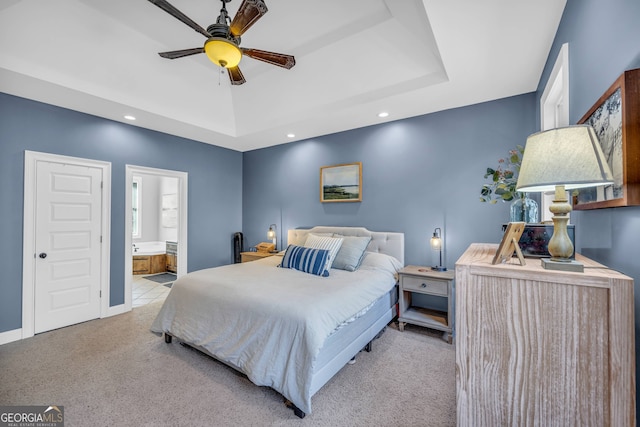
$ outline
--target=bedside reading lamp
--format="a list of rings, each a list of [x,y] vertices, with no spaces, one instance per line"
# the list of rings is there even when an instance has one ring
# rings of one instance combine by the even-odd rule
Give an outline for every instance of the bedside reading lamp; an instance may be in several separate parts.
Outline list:
[[[439,252],[439,265],[431,267],[431,270],[438,271],[445,271],[448,269],[442,266],[442,246],[441,229],[437,227],[434,231],[433,235],[430,240],[430,245],[432,250]]]
[[[568,215],[572,208],[567,199],[565,190],[599,186],[613,183],[613,177],[594,130],[590,125],[575,125],[540,132],[530,135],[527,139],[516,188],[519,192],[541,192],[555,190],[555,197],[549,209],[553,214],[554,231],[548,245],[548,251],[552,258],[542,258],[542,266],[547,269],[584,272],[582,264],[570,259],[574,248],[567,232]]]
[[[272,242],[274,246],[274,251],[277,250],[277,245],[276,228],[277,230],[276,224],[271,224],[268,231],[267,236],[270,239],[272,239]]]

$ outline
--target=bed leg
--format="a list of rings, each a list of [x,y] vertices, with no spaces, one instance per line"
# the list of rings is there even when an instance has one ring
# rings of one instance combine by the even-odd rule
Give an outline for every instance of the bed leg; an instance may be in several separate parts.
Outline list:
[[[365,351],[370,352],[372,351],[372,342],[376,339],[380,338],[382,334],[386,331],[386,326],[385,326],[365,347]]]
[[[288,408],[293,410],[295,415],[301,419],[303,419],[306,415],[303,411],[298,408],[290,401],[286,399],[285,400],[285,404]]]
[[[164,334],[164,339],[165,343],[170,344],[172,341],[172,336],[167,333]]]

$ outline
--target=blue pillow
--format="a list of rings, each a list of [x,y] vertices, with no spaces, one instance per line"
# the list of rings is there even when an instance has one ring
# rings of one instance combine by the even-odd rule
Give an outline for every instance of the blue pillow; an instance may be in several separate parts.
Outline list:
[[[339,236],[343,238],[343,242],[336,256],[332,265],[332,268],[340,269],[352,272],[357,270],[361,263],[366,249],[371,240],[370,236],[359,237],[349,236]]]
[[[316,249],[292,245],[289,245],[283,257],[280,267],[299,270],[300,271],[316,275],[325,277],[329,276],[329,271],[325,267],[329,254],[329,250],[321,249]]]

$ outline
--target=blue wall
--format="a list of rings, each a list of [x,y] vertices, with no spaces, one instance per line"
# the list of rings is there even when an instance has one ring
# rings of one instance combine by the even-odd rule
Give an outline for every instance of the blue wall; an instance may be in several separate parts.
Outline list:
[[[508,204],[490,205],[479,201],[481,185],[486,182],[483,177],[487,167],[497,167],[497,160],[507,155],[508,150],[525,143],[527,136],[535,131],[535,94],[530,94],[436,113],[244,153],[243,194],[243,228],[246,243],[251,246],[265,239],[269,223],[276,223],[285,238],[287,229],[316,225],[360,225],[376,231],[396,231],[405,233],[405,264],[432,265],[432,253],[427,246],[435,227],[443,228],[446,265],[451,267],[471,242],[499,242],[502,235],[501,225],[509,220]],[[322,166],[362,161],[363,173],[362,203],[319,203],[319,170]]]
[[[471,242],[497,242],[501,236],[500,225],[508,220],[508,204],[489,205],[478,202],[486,166],[496,166],[496,160],[540,128],[538,102],[562,43],[569,42],[570,80],[570,122],[575,123],[624,70],[640,67],[640,2],[627,0],[569,0],[537,92],[524,95],[254,151],[243,154],[14,97],[0,94],[0,175],[2,202],[0,206],[0,270],[4,274],[0,289],[0,332],[21,328],[21,302],[23,154],[25,149],[112,162],[111,306],[123,303],[124,197],[125,164],[171,169],[189,172],[189,271],[230,262],[231,233],[242,229],[247,247],[266,240],[268,225],[275,222],[283,238],[289,228],[317,225],[361,225],[373,230],[401,231],[406,234],[406,264],[425,264],[433,262],[427,241],[435,227],[443,227],[445,242],[445,264],[450,267]],[[573,212],[577,250],[634,278],[637,287],[640,281],[640,207]],[[359,203],[319,203],[319,167],[357,161],[363,162],[363,201]],[[636,348],[639,344],[640,292],[636,289]]]
[[[538,89],[538,102],[562,44],[569,42],[570,106],[570,123],[576,123],[625,70],[640,68],[640,2],[625,0],[569,0],[566,7]],[[573,211],[572,222],[576,224],[576,247],[579,252],[633,278],[635,283],[635,323],[636,367],[640,368],[639,350],[640,346],[640,257],[640,207],[627,207],[585,211]],[[640,395],[640,388],[636,379],[637,389],[636,396]],[[637,415],[640,409],[636,404]]]
[[[4,277],[0,284],[0,332],[19,329],[22,323],[22,246],[24,151],[29,150],[112,162],[110,306],[124,304],[124,260],[125,168],[127,164],[188,172],[188,272],[231,262],[231,235],[241,229],[242,153],[188,140],[0,93],[0,135],[1,147],[0,168],[1,197],[0,210],[0,270]]]
[[[406,235],[406,264],[423,264],[432,262],[426,243],[434,227],[445,228],[446,264],[450,267],[471,242],[497,242],[500,237],[500,225],[508,219],[507,205],[485,205],[477,201],[485,167],[490,166],[509,149],[524,142],[529,134],[540,129],[539,101],[562,43],[569,42],[570,102],[570,122],[575,124],[624,70],[640,67],[640,2],[625,0],[568,0],[562,20],[536,93],[438,113],[245,153],[243,187],[243,229],[247,243],[254,244],[264,239],[269,223],[277,222],[285,237],[287,228],[316,225],[362,225],[374,230],[403,231]],[[640,368],[640,290],[640,261],[640,206],[572,212],[572,222],[576,224],[576,249],[583,254],[630,276],[635,280],[636,367]],[[320,204],[319,199],[319,170],[321,166],[356,161],[363,162],[363,203]]]

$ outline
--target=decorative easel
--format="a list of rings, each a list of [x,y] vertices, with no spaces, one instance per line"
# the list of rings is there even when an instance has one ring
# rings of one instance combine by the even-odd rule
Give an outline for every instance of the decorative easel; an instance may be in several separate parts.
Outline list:
[[[515,252],[520,262],[520,265],[526,265],[524,258],[518,243],[525,227],[526,222],[510,222],[507,227],[496,253],[492,261],[492,264],[504,263],[510,260]]]

